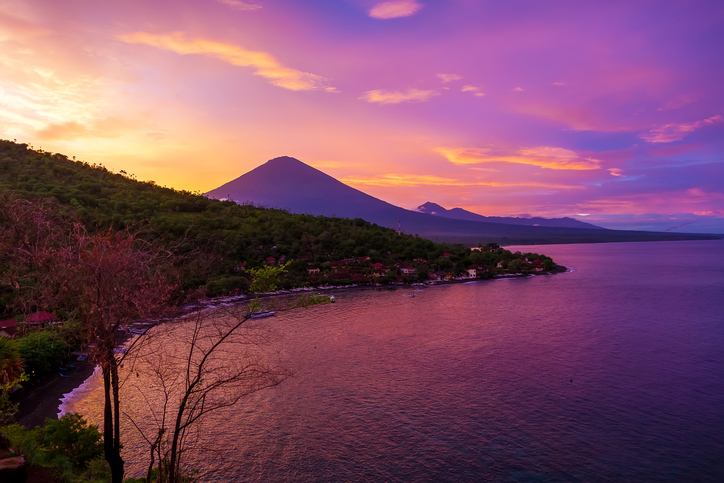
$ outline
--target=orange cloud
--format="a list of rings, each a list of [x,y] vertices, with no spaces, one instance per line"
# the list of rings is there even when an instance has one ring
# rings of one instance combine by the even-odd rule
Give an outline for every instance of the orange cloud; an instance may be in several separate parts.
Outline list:
[[[538,166],[544,168],[562,170],[586,170],[599,169],[600,161],[592,158],[584,158],[573,151],[555,147],[542,146],[533,148],[520,148],[515,155],[498,155],[490,154],[491,149],[437,147],[432,150],[444,157],[453,164],[463,165],[500,162]]]
[[[359,99],[372,103],[387,104],[395,104],[405,102],[423,102],[428,100],[434,96],[439,95],[435,90],[421,90],[412,88],[405,92],[378,90],[366,91]]]
[[[66,140],[84,137],[113,138],[121,135],[126,131],[138,127],[138,123],[110,117],[103,119],[97,120],[90,126],[74,121],[60,123],[50,124],[37,132],[37,134],[41,139],[48,140]]]
[[[370,17],[381,19],[387,19],[403,17],[414,15],[416,13],[423,7],[423,5],[414,0],[395,0],[386,2],[379,3],[372,7],[369,12]]]
[[[647,133],[639,135],[640,138],[652,143],[667,143],[682,140],[687,134],[707,125],[717,124],[723,122],[724,118],[720,115],[716,115],[709,118],[691,123],[674,123],[663,125],[653,129]]]
[[[127,43],[148,45],[175,52],[182,55],[196,54],[212,56],[236,66],[251,67],[255,69],[255,74],[267,78],[272,85],[295,91],[324,90],[332,92],[337,90],[324,84],[327,79],[318,75],[301,71],[284,66],[268,53],[247,50],[235,45],[203,39],[189,39],[179,32],[168,35],[159,35],[142,32],[119,35],[119,39]]]

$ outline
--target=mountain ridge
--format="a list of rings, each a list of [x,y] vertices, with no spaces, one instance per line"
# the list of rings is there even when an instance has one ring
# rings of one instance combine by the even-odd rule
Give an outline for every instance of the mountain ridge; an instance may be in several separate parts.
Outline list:
[[[508,217],[488,216],[482,215],[459,208],[447,209],[436,203],[429,201],[415,208],[417,211],[435,216],[439,216],[456,219],[472,221],[490,222],[536,226],[565,227],[575,228],[606,229],[604,228],[569,217],[557,218],[531,217],[526,218],[520,217]]]
[[[379,199],[347,185],[329,175],[290,156],[281,156],[270,160],[246,173],[206,193],[208,197],[283,209],[292,213],[309,214],[347,218],[360,218],[384,227],[396,228],[400,222],[404,233],[414,234],[434,241],[475,245],[479,243],[523,244],[578,243],[625,241],[681,240],[688,239],[718,239],[707,235],[613,230],[591,228],[538,226],[460,219],[432,215],[405,209]]]

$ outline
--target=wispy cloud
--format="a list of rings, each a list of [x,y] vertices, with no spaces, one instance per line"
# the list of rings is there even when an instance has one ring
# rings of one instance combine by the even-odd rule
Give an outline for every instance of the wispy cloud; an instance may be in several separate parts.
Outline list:
[[[440,185],[449,186],[472,186],[477,184],[469,181],[462,181],[454,179],[430,175],[391,174],[390,174],[384,174],[371,177],[350,177],[339,180],[348,184],[383,186],[410,186],[431,185],[436,186]]]
[[[381,19],[387,19],[403,17],[414,15],[416,13],[423,7],[423,5],[414,0],[395,0],[393,1],[381,2],[372,7],[369,12],[370,17]]]
[[[396,104],[404,102],[424,102],[435,96],[440,94],[433,90],[421,90],[412,88],[404,92],[396,91],[374,90],[365,92],[359,99],[372,103],[387,104]]]
[[[449,162],[459,165],[470,165],[486,163],[506,163],[530,165],[551,169],[562,170],[586,170],[599,169],[600,161],[592,158],[584,158],[573,151],[562,148],[542,146],[531,148],[522,148],[512,154],[493,154],[491,149],[463,148],[456,148],[442,147],[434,148],[435,152],[445,157]]]
[[[263,7],[260,5],[248,2],[244,2],[236,0],[218,0],[218,2],[226,5],[232,8],[237,10],[248,11],[252,11],[257,10]]]
[[[672,110],[679,109],[688,105],[692,104],[698,100],[696,97],[690,94],[685,94],[669,101],[662,106],[656,110],[663,112]]]
[[[442,186],[473,187],[506,188],[528,187],[541,188],[566,189],[584,189],[585,187],[581,185],[567,185],[543,183],[527,182],[513,183],[490,181],[467,180],[463,181],[458,179],[427,175],[393,174],[385,174],[369,177],[351,177],[339,179],[344,183],[352,185],[361,185],[387,187]]]
[[[454,81],[463,79],[463,76],[462,76],[455,74],[437,74],[437,77],[439,77],[443,83],[446,83]]]
[[[482,92],[480,92],[478,87],[471,85],[465,85],[461,90],[461,92],[473,92],[473,96],[482,97],[486,95]]]
[[[134,127],[138,127],[139,123],[112,117],[95,120],[89,123],[80,123],[76,121],[72,121],[50,124],[37,132],[37,134],[41,139],[48,140],[66,140],[84,137],[110,138],[119,137]]]
[[[267,78],[272,85],[295,91],[324,90],[332,92],[336,89],[326,84],[327,79],[321,76],[287,67],[278,62],[273,56],[266,52],[250,51],[236,45],[228,44],[205,39],[189,39],[184,34],[179,32],[167,35],[160,35],[142,32],[119,35],[119,39],[127,43],[148,45],[171,51],[182,55],[195,54],[212,56],[236,66],[249,67],[255,69],[255,74]]]
[[[646,133],[639,135],[640,138],[652,143],[668,143],[682,140],[688,134],[704,126],[717,124],[723,122],[724,118],[720,115],[716,115],[709,118],[691,123],[673,123],[660,126],[653,129]]]
[[[620,177],[624,177],[626,176],[622,174],[622,170],[619,168],[609,168],[608,170],[612,176]]]

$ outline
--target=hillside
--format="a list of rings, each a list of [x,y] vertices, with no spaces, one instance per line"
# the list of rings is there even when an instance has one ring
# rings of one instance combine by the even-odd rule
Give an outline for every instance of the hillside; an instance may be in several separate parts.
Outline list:
[[[535,226],[437,216],[404,209],[378,199],[344,184],[330,176],[293,158],[285,156],[273,159],[245,174],[207,193],[210,197],[220,199],[231,199],[237,202],[285,209],[291,212],[340,217],[360,218],[384,227],[397,228],[400,221],[404,233],[416,234],[427,239],[448,243],[462,243],[471,246],[493,242],[501,244],[536,244],[701,239],[717,239],[709,235],[612,230],[608,230],[578,222],[571,226]]]
[[[200,250],[205,256],[189,269],[188,289],[203,285],[209,294],[222,293],[235,288],[244,289],[249,285],[242,268],[261,267],[267,258],[292,260],[285,286],[305,282],[307,263],[319,264],[350,257],[369,257],[372,262],[410,261],[415,258],[436,259],[444,252],[469,253],[469,249],[432,243],[428,240],[408,235],[399,236],[395,231],[372,224],[359,218],[349,219],[307,215],[293,215],[283,210],[263,208],[212,199],[197,194],[160,187],[151,182],[139,182],[124,175],[112,173],[103,167],[69,160],[65,155],[34,151],[24,144],[0,140],[0,191],[24,198],[50,197],[67,209],[75,212],[90,229],[121,228],[141,224],[143,236],[173,245],[180,245],[181,250]]]

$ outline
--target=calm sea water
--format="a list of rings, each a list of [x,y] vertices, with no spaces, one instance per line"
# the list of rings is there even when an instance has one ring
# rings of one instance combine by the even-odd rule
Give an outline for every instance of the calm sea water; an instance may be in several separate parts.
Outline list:
[[[222,451],[195,461],[200,468],[215,466],[223,469],[205,481],[495,481],[586,482],[597,481],[724,481],[724,242],[703,241],[519,247],[524,251],[541,251],[574,270],[570,273],[426,288],[409,298],[404,290],[339,292],[337,304],[294,310],[263,321],[283,336],[277,343],[298,373],[279,387],[255,394],[214,420],[209,445]],[[77,411],[100,423],[100,388],[95,378],[69,400],[65,410]],[[130,474],[142,473],[147,448],[127,424],[123,444]],[[138,399],[128,396],[125,407],[138,410]]]

